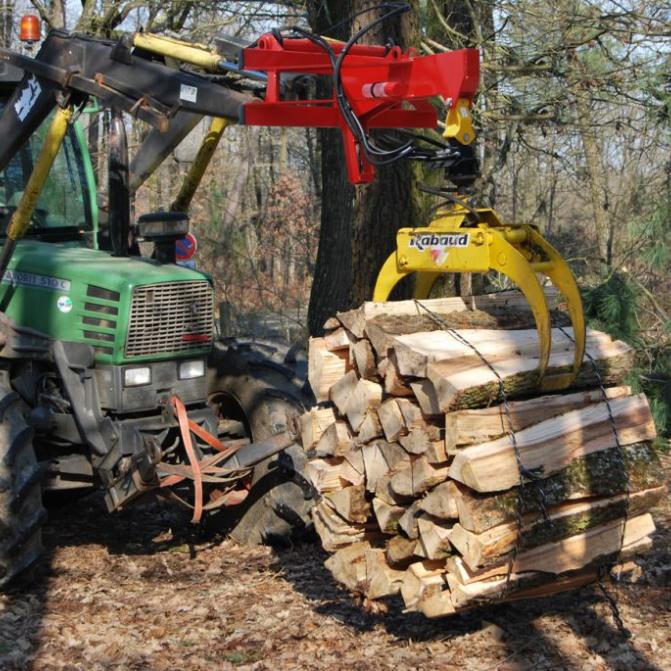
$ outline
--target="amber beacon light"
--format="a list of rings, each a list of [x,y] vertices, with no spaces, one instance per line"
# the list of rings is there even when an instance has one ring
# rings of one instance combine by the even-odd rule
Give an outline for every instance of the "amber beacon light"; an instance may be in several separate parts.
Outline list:
[[[41,40],[41,23],[39,17],[29,14],[21,17],[19,39],[24,42],[32,44]]]

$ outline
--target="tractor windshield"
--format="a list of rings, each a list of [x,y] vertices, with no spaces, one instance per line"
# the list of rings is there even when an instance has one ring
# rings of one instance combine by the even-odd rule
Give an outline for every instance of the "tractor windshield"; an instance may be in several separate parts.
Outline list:
[[[92,230],[91,196],[81,149],[75,128],[70,126],[60,151],[53,164],[44,189],[38,201],[28,234],[48,234],[55,235],[64,234],[68,237],[79,235]],[[0,172],[0,231],[3,236],[13,212],[19,203],[37,157],[49,124],[48,119],[12,159],[4,171]],[[4,108],[4,102],[0,102],[0,115]]]

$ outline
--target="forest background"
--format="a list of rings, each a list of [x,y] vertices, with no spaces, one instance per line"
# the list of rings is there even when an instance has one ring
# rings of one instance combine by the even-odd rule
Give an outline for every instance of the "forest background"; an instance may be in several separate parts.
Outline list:
[[[639,364],[630,382],[649,395],[660,430],[668,436],[671,428],[671,5],[667,0],[410,0],[411,12],[379,26],[366,40],[414,47],[422,54],[467,47],[481,49],[482,81],[475,108],[481,176],[473,192],[479,203],[497,208],[508,221],[535,224],[569,261],[582,287],[590,323],[636,345]],[[422,182],[441,184],[442,177],[403,163],[380,169],[377,181],[369,186],[353,187],[346,180],[340,135],[332,130],[229,127],[191,209],[192,228],[199,239],[198,265],[213,276],[222,310],[221,330],[228,333],[269,328],[296,340],[319,332],[325,319],[337,310],[354,306],[370,297],[378,268],[394,247],[395,231],[402,226],[425,225],[435,203],[417,188]],[[380,3],[367,0],[206,1],[182,0],[1,0],[0,5],[0,38],[5,45],[15,44],[19,16],[26,11],[37,11],[48,27],[63,27],[102,36],[141,29],[176,35],[210,45],[222,34],[250,41],[273,27],[300,26],[343,40],[380,14]],[[136,214],[168,208],[194,155],[206,126],[199,127],[137,194]],[[441,284],[441,292],[466,294],[508,288],[500,277],[456,277]],[[89,125],[89,139],[99,175],[105,174],[105,119]],[[132,152],[148,129],[129,121]],[[100,180],[103,209],[105,179]]]

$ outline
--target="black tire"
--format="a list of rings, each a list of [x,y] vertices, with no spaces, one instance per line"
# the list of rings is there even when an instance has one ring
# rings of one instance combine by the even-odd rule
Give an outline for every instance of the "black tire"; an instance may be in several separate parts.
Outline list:
[[[42,503],[42,470],[36,459],[33,444],[33,430],[27,426],[22,410],[22,404],[18,395],[5,387],[0,387],[0,587],[4,587],[17,577],[25,576],[25,572],[35,564],[43,552],[41,531],[47,515]]]
[[[301,350],[266,341],[230,338],[222,340],[215,346],[209,365],[209,390],[210,404],[218,410],[220,416],[242,422],[249,437],[256,442],[286,429],[297,432],[297,417],[314,402],[307,381],[307,362]],[[286,544],[305,535],[311,528],[311,501],[310,488],[302,476],[306,460],[303,450],[298,444],[254,467],[251,492],[244,504],[225,512],[229,526],[229,535],[238,542],[249,544]]]

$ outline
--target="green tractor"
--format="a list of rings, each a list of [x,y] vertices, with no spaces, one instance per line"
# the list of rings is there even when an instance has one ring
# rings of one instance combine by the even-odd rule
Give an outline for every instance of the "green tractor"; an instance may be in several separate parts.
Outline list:
[[[64,95],[50,80],[4,62],[0,76],[0,130],[5,144],[0,157],[0,226],[3,248],[0,287],[0,587],[34,564],[41,552],[41,528],[46,518],[42,494],[52,491],[85,491],[94,486],[103,488],[108,511],[122,510],[148,492],[161,493],[194,507],[194,521],[210,510],[224,512],[233,538],[254,543],[276,540],[309,525],[310,489],[300,475],[304,456],[294,439],[295,419],[311,401],[304,355],[269,342],[215,336],[213,283],[207,275],[175,262],[175,242],[188,232],[188,218],[181,212],[151,213],[130,223],[127,148],[120,113],[110,113],[109,214],[105,227],[99,223],[95,181],[84,132],[78,123],[67,118],[44,175],[39,176],[65,106],[40,108],[40,98]],[[39,53],[47,60],[50,44],[72,46],[67,34],[50,35]],[[152,243],[150,257],[140,255],[140,243]],[[24,231],[16,235],[17,222],[28,212]],[[86,99],[73,96],[74,109]],[[172,70],[175,77],[191,77]]]

